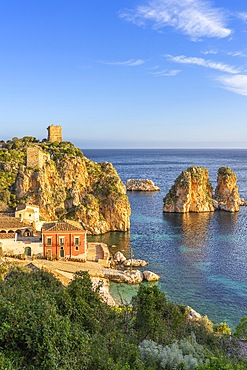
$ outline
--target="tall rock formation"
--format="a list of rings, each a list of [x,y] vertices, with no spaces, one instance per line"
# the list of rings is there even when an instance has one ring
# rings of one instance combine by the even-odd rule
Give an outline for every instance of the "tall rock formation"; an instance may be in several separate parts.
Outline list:
[[[69,142],[45,142],[41,143],[33,138],[25,137],[28,139],[15,139],[15,141],[9,141],[9,147],[4,149],[0,153],[0,191],[2,185],[2,199],[13,206],[22,203],[34,204],[40,206],[40,217],[44,220],[55,220],[65,218],[77,220],[92,234],[99,234],[111,231],[127,231],[130,226],[130,207],[126,193],[126,189],[112,164],[106,162],[102,163],[96,163],[86,158],[79,149]],[[38,148],[36,150],[26,150],[30,146]],[[34,153],[39,152],[38,158]],[[27,155],[32,156],[28,160]]]
[[[215,190],[215,207],[221,210],[231,212],[235,212],[239,211],[240,205],[242,205],[243,200],[240,197],[238,190],[237,181],[237,177],[235,173],[228,167],[221,167],[218,171],[217,186]]]
[[[175,212],[179,213],[196,212],[210,212],[214,211],[212,195],[212,186],[209,180],[209,176],[207,168],[192,166],[181,173],[175,181],[174,184],[164,199],[164,203],[163,212]]]

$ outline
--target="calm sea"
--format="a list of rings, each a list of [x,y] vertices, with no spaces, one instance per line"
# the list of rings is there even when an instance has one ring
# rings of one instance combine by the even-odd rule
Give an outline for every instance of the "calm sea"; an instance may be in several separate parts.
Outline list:
[[[124,183],[131,178],[147,178],[152,180],[160,187],[162,191],[149,194],[145,193],[128,193],[132,211],[130,233],[109,233],[96,239],[116,245],[115,250],[121,250],[128,255],[131,247],[135,258],[139,258],[149,261],[148,269],[160,274],[161,278],[159,283],[160,287],[172,301],[190,306],[203,315],[207,315],[216,323],[226,321],[232,328],[238,323],[241,317],[247,315],[247,207],[242,207],[239,213],[234,214],[223,212],[192,214],[162,214],[163,198],[169,190],[177,176],[185,169],[192,165],[208,167],[211,183],[216,186],[218,168],[222,166],[229,166],[237,173],[240,195],[247,199],[247,150],[129,150],[125,150],[83,150],[84,154],[89,158],[97,162],[107,161],[113,163]],[[113,295],[119,292],[124,296],[132,294],[136,287],[127,287],[112,284]]]

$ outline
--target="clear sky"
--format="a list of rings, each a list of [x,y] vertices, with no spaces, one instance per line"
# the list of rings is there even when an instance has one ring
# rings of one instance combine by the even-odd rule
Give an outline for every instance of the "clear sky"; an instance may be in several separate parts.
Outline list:
[[[0,0],[0,115],[1,139],[7,140],[13,137],[34,136],[41,139],[47,136],[46,127],[52,124],[63,125],[63,139],[72,141],[81,148],[137,148],[236,147],[247,148],[247,2],[242,0],[45,0]]]

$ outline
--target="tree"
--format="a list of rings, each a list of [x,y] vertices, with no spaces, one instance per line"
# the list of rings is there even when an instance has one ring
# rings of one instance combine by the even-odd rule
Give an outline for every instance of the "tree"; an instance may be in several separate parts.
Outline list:
[[[247,340],[247,316],[246,316],[242,318],[236,328],[235,333],[234,331],[234,336],[243,340]]]

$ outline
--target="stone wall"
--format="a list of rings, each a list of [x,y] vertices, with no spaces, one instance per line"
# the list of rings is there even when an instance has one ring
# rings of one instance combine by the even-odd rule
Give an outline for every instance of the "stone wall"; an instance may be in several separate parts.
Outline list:
[[[48,132],[48,141],[51,142],[62,142],[62,126],[58,126],[52,125],[47,128]]]
[[[50,157],[48,153],[44,153],[38,146],[29,146],[31,147],[27,147],[27,164],[26,162],[27,167],[36,168],[41,168],[45,165],[46,161],[50,161]]]

